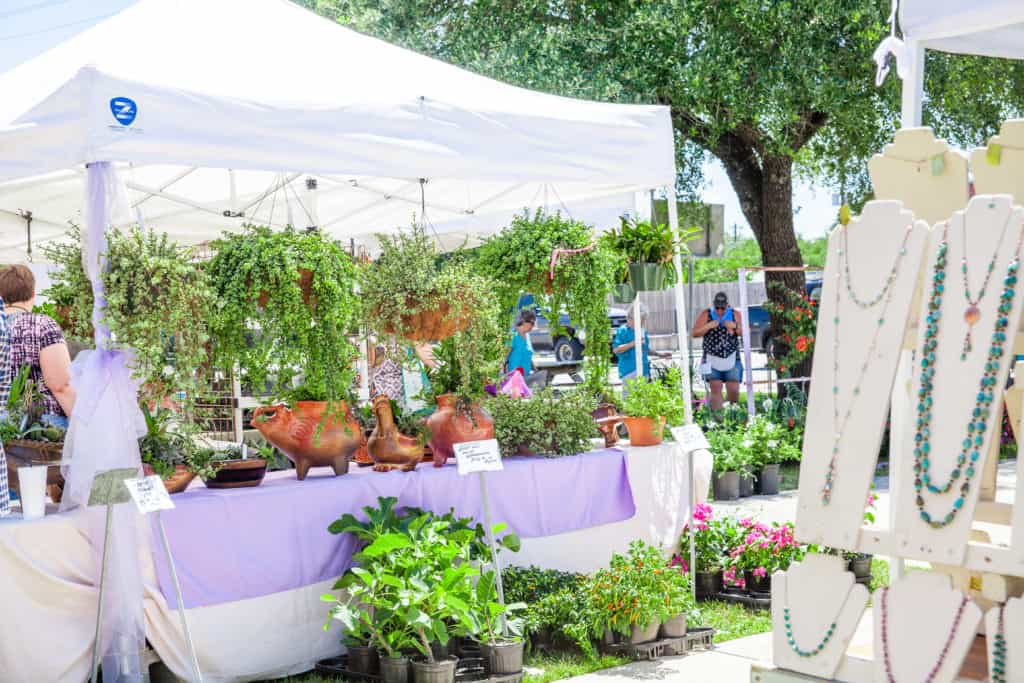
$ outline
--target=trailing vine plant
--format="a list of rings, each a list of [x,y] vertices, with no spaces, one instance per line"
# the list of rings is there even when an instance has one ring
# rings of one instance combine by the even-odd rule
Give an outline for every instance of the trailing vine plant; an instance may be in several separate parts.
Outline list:
[[[340,244],[317,231],[299,232],[289,228],[277,232],[263,226],[246,225],[241,233],[228,234],[213,244],[216,253],[206,268],[217,300],[211,320],[214,358],[217,366],[230,368],[237,364],[245,380],[261,393],[268,388],[271,395],[292,399],[335,401],[350,398],[355,371],[356,348],[349,337],[359,307],[355,293],[356,265]]]
[[[212,294],[205,275],[193,261],[192,252],[171,242],[165,233],[159,234],[137,226],[125,229],[108,229],[107,234],[107,268],[102,275],[106,302],[102,320],[111,330],[111,348],[130,351],[133,376],[141,382],[146,399],[162,399],[183,390],[190,401],[201,386],[199,368],[207,362],[207,316],[213,305]],[[93,293],[82,265],[80,231],[73,229],[72,235],[76,242],[46,247],[43,253],[58,267],[52,277],[54,285],[44,293],[53,297],[72,338],[92,338]]]
[[[489,275],[496,284],[503,327],[508,326],[520,296],[531,292],[554,325],[563,310],[586,331],[585,360],[585,388],[596,397],[608,393],[610,326],[607,315],[607,300],[622,262],[620,255],[595,239],[592,229],[584,223],[563,217],[560,213],[550,214],[538,209],[532,216],[527,212],[517,216],[497,235],[487,240],[480,249],[476,264],[478,271]],[[551,260],[556,250],[564,250],[557,256],[551,277]]]

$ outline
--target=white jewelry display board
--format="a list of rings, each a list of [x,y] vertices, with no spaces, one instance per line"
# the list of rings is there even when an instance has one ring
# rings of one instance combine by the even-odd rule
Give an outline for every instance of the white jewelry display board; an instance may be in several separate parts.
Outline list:
[[[807,417],[808,428],[804,437],[795,534],[802,542],[848,549],[855,548],[885,426],[890,395],[924,258],[929,228],[898,201],[875,201],[866,204],[861,216],[853,219],[846,227],[838,226],[830,234],[815,342],[815,352]],[[863,308],[854,303],[847,291],[845,265],[849,265],[850,283],[861,301],[881,293],[898,258],[899,262],[892,284],[891,301]],[[839,446],[829,503],[825,503],[822,495],[835,446]],[[852,410],[838,441],[835,437],[835,408],[842,419],[848,408]],[[838,358],[835,353],[836,315],[839,319]],[[877,322],[885,305],[884,325]],[[859,382],[864,362],[868,368]],[[838,360],[838,382],[834,377]],[[835,290],[839,290],[837,309]],[[848,253],[841,254],[844,243]]]
[[[773,663],[778,667],[826,679],[833,679],[841,663],[869,599],[869,590],[861,584],[855,584],[855,575],[845,570],[845,559],[841,556],[809,554],[801,561],[792,564],[787,571],[778,571],[773,575],[772,588]],[[832,627],[832,635],[817,654],[802,656],[795,651],[788,640],[786,621],[787,607],[791,633],[797,647],[806,652],[816,650]]]
[[[1012,598],[1006,602],[1003,618],[1003,631],[1006,653],[1004,657],[1005,669],[1003,678],[1008,683],[1024,683],[1024,598]],[[990,674],[994,671],[994,649],[998,627],[1000,607],[996,606],[988,611],[985,616],[985,628],[988,657],[988,666]]]
[[[932,683],[951,683],[955,681],[973,641],[982,617],[981,609],[969,600],[964,607],[958,626],[950,641],[956,616],[965,597],[963,593],[952,588],[948,577],[937,572],[912,572],[888,589],[885,630],[887,641],[883,644],[883,588],[875,591],[872,601],[874,632],[874,683],[888,683],[885,653],[888,649],[888,667],[895,681],[921,681],[936,666],[947,643],[949,644],[945,657],[934,678]]]
[[[914,212],[915,216],[932,224],[944,220],[952,213],[963,208],[969,197],[967,159],[951,150],[945,141],[936,139],[930,127],[899,129],[895,135],[894,142],[886,146],[881,154],[873,156],[868,163],[869,174],[876,199],[889,199],[902,201],[906,208]]]
[[[975,190],[977,194],[1011,194],[1017,203],[1024,202],[1024,119],[1006,120],[1000,128],[1000,133],[989,140],[989,144],[972,152],[970,165],[973,172]]]
[[[1014,258],[1024,219],[1024,210],[1014,206],[1009,195],[973,197],[966,210],[951,215],[946,232],[942,223],[932,231],[928,246],[916,345],[917,351],[911,395],[914,406],[921,400],[921,361],[926,332],[937,251],[945,233],[948,243],[944,287],[939,319],[938,347],[928,354],[934,357],[930,413],[930,449],[927,454],[934,483],[941,486],[956,471],[964,475],[947,494],[922,493],[926,510],[933,520],[942,520],[953,509],[963,482],[969,480],[971,487],[951,523],[936,530],[922,519],[915,488],[916,411],[912,413],[902,434],[893,436],[900,439],[903,456],[897,461],[899,493],[893,497],[896,546],[900,556],[956,565],[964,564],[971,524],[992,439],[1000,433],[999,410],[1012,357],[1012,339],[1018,327],[1022,296],[1019,283],[1008,315],[1007,341],[993,386],[988,388],[993,396],[981,441],[969,450],[978,452],[980,460],[957,466],[963,440],[976,438],[977,432],[968,432],[985,368],[990,358],[990,343],[995,327],[1008,265]],[[992,278],[976,308],[980,316],[972,328],[973,349],[961,360],[962,344],[969,327],[964,316],[970,304],[964,290],[961,260],[965,253],[966,233],[971,296],[979,297],[983,279],[992,260]]]

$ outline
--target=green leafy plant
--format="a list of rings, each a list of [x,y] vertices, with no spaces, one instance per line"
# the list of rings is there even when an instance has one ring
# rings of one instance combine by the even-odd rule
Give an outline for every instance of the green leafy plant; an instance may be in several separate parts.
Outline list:
[[[766,301],[764,305],[774,321],[782,321],[776,337],[776,348],[783,352],[769,359],[769,364],[782,376],[791,376],[794,369],[813,355],[817,325],[818,302],[805,294],[796,292],[779,283],[769,283],[769,291],[775,300]]]
[[[590,343],[585,346],[585,387],[597,397],[606,391],[609,365],[609,356],[606,341],[611,336],[606,302],[614,284],[621,260],[619,255],[596,241],[591,227],[563,216],[539,210],[532,215],[523,212],[496,236],[488,239],[480,248],[475,267],[493,280],[503,317],[514,311],[521,294],[530,292],[551,321],[558,321],[563,310],[581,327]],[[552,258],[556,250],[564,250],[555,259],[552,278]],[[501,323],[506,327],[510,321],[506,318]]]
[[[4,413],[0,423],[0,441],[23,440],[59,443],[64,441],[66,429],[43,423],[42,417],[46,411],[43,397],[35,381],[30,378],[31,367],[25,364],[15,373],[10,386]]]
[[[536,393],[532,398],[515,399],[501,394],[488,403],[488,409],[494,421],[495,435],[503,455],[508,456],[524,453],[553,456],[572,455],[588,451],[592,448],[591,439],[600,435],[591,414],[597,405],[593,397],[585,391],[573,391],[557,399],[550,389]]]
[[[665,417],[668,424],[673,425],[681,424],[684,419],[684,405],[680,391],[673,385],[648,380],[643,377],[639,377],[628,381],[629,393],[623,398],[623,410],[625,415],[633,417],[646,417],[654,419]]]
[[[708,432],[707,437],[713,457],[713,468],[716,473],[736,472],[743,476],[752,476],[754,471],[754,463],[750,460],[749,449],[742,444],[746,438],[742,429],[734,431],[721,429]]]
[[[499,599],[497,588],[496,572],[492,569],[481,573],[476,582],[472,604],[473,616],[477,625],[476,629],[482,639],[489,643],[512,640],[522,639],[524,621],[520,615],[526,608],[526,604],[522,602],[502,603]],[[505,637],[505,628],[509,636]]]
[[[247,225],[241,233],[227,235],[213,244],[216,254],[206,267],[217,302],[211,321],[214,357],[219,367],[239,367],[245,380],[258,390],[295,400],[299,397],[311,400],[338,401],[349,398],[355,374],[353,363],[358,353],[349,336],[359,306],[355,292],[356,265],[340,244],[318,231],[274,230],[267,227]]]
[[[102,320],[111,330],[111,348],[130,350],[133,375],[142,382],[147,397],[159,399],[184,391],[189,400],[201,386],[201,375],[196,370],[208,362],[208,315],[213,306],[212,294],[204,273],[193,261],[192,252],[171,242],[165,233],[158,233],[136,227],[107,230],[107,265],[102,276],[106,305]],[[72,242],[43,247],[46,258],[57,265],[52,287],[44,293],[53,300],[61,322],[68,326],[70,338],[92,340],[93,293],[82,266],[81,233],[73,227]]]
[[[713,572],[723,569],[730,552],[741,543],[740,526],[734,517],[715,518],[712,506],[705,504],[697,504],[694,513],[694,547],[697,572]],[[677,560],[683,571],[689,571],[689,554],[690,529],[688,523],[683,529],[680,539],[681,556]]]
[[[673,255],[678,248],[681,253],[688,253],[686,242],[703,233],[700,228],[685,230],[678,240],[670,227],[663,223],[655,224],[649,221],[640,221],[623,217],[619,227],[602,235],[602,242],[620,256],[623,263],[618,279],[621,283],[628,280],[628,272],[626,265],[648,263],[661,265],[666,271],[666,286],[674,285],[679,276],[673,264]]]
[[[798,543],[793,536],[793,527],[791,523],[767,525],[754,522],[748,519],[740,522],[744,529],[742,543],[730,552],[729,567],[736,570],[749,571],[759,578],[770,577],[776,570],[786,570],[792,562],[801,560],[806,551],[805,547]]]
[[[183,431],[187,427],[178,422],[175,413],[165,408],[151,409],[144,401],[140,406],[145,420],[146,432],[138,441],[142,462],[149,465],[155,473],[165,479],[174,474],[177,464],[189,467],[196,448],[190,436]]]

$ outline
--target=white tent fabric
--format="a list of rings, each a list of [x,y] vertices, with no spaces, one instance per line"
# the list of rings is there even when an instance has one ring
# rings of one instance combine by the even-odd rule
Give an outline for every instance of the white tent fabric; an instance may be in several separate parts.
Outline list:
[[[901,0],[899,9],[900,25],[905,40],[917,41],[926,48],[948,52],[1010,58],[1024,58],[1024,3],[1019,0]]]
[[[674,182],[673,136],[668,108],[579,101],[516,88],[353,32],[283,0],[143,0],[0,77],[0,260],[24,257],[28,240],[24,212],[32,211],[32,244],[59,238],[80,211],[85,163],[104,160],[118,163],[133,195],[132,202],[144,222],[185,243],[199,243],[244,223],[318,225],[335,236],[363,240],[371,233],[408,225],[423,207],[434,226],[503,224],[511,213],[547,200],[554,206],[598,199],[620,203],[633,192]],[[488,220],[459,220],[484,215]]]

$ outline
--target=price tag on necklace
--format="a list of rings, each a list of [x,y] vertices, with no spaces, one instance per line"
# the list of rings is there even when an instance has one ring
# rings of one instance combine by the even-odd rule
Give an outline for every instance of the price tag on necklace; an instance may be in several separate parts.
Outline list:
[[[699,425],[694,424],[678,427],[674,427],[669,430],[676,442],[680,444],[685,453],[691,453],[697,450],[710,450],[710,445]]]

